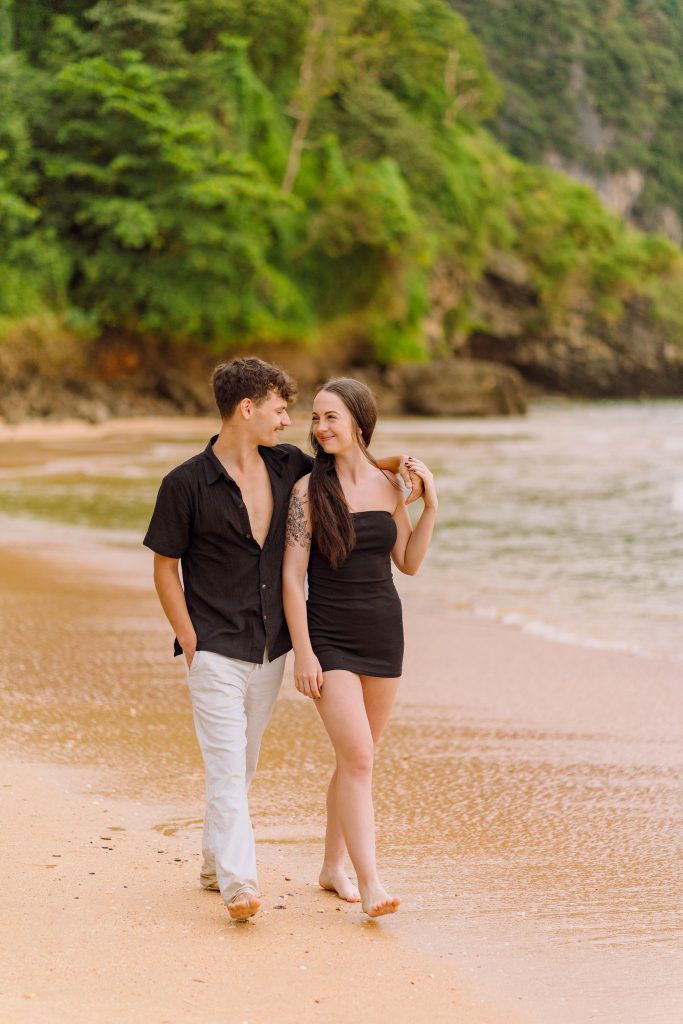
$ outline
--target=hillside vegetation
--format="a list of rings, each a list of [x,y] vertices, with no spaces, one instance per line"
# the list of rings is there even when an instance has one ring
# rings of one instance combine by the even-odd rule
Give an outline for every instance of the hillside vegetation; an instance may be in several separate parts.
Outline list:
[[[602,206],[591,189],[511,156],[484,126],[505,99],[466,20],[443,0],[252,0],[198,0],[1,1],[0,91],[4,106],[0,127],[0,318],[5,337],[17,337],[22,324],[56,323],[87,341],[121,336],[144,348],[162,339],[212,350],[286,344],[342,353],[349,364],[380,366],[461,355],[502,359],[543,384],[586,393],[666,392],[683,386],[679,341],[683,316],[681,253],[662,236],[638,234]]]
[[[677,0],[508,0],[451,0],[452,7],[465,15],[484,46],[487,58],[504,85],[504,97],[493,123],[494,132],[514,154],[528,161],[549,161],[593,183],[607,200],[641,226],[666,230],[680,242],[683,236],[683,6]]]

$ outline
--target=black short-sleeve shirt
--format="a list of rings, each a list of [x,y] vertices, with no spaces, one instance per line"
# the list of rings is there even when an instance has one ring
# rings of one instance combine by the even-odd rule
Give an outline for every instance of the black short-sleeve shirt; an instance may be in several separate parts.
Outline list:
[[[263,549],[252,536],[248,514],[238,486],[212,451],[217,434],[203,451],[170,472],[162,481],[152,517],[143,543],[158,554],[181,560],[185,600],[197,637],[197,650],[205,650],[248,662],[262,663],[265,651],[271,661],[290,650],[291,644],[282,606],[282,563],[289,496],[294,483],[312,469],[312,459],[294,445],[259,446],[259,453],[265,462],[273,493],[273,515]],[[176,638],[174,648],[176,656],[182,652]]]

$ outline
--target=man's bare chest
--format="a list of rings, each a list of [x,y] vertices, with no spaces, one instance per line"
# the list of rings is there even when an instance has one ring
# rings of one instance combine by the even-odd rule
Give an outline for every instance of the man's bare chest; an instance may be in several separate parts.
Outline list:
[[[269,475],[264,465],[263,471],[249,478],[243,478],[235,477],[235,481],[240,489],[241,495],[249,520],[252,535],[260,546],[264,546],[270,528],[274,506],[273,495]]]

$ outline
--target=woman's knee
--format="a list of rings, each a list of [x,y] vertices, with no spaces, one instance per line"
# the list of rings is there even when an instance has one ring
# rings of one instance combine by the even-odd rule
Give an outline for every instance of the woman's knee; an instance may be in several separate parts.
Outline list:
[[[373,744],[359,746],[354,746],[341,752],[337,751],[337,773],[359,777],[368,776],[372,774],[374,759],[374,749]]]

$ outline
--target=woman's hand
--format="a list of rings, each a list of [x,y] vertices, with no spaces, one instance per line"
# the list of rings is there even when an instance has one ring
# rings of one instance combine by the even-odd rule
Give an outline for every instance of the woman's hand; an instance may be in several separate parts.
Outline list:
[[[320,699],[323,680],[323,674],[319,661],[311,650],[304,655],[300,655],[295,652],[294,677],[296,689],[305,696],[315,699]]]
[[[406,465],[410,473],[418,477],[423,485],[424,491],[423,498],[425,507],[434,511],[438,510],[438,498],[434,478],[431,472],[424,462],[413,457],[407,457],[406,461]]]
[[[399,466],[399,474],[402,478],[406,487],[410,488],[410,492],[405,501],[405,505],[409,505],[423,495],[423,483],[419,476],[409,468],[408,463],[411,457],[404,454],[401,458]]]

